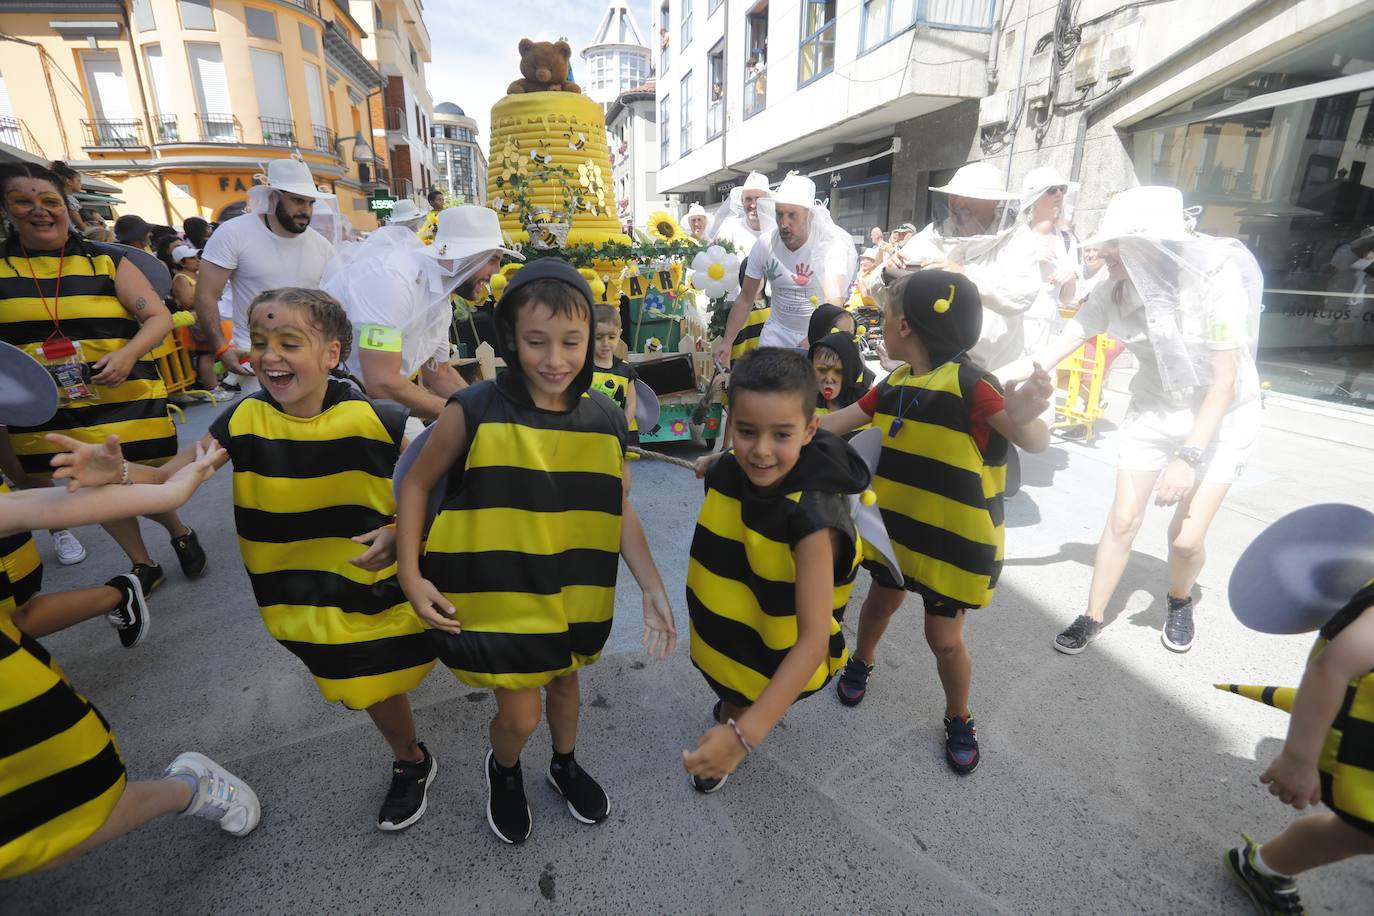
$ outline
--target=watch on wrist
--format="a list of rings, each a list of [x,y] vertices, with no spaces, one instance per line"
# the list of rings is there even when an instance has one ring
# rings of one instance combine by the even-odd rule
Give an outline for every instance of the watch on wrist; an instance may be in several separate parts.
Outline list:
[[[1203,460],[1203,450],[1193,447],[1184,447],[1178,449],[1175,453],[1175,457],[1191,467],[1195,469],[1200,466]]]

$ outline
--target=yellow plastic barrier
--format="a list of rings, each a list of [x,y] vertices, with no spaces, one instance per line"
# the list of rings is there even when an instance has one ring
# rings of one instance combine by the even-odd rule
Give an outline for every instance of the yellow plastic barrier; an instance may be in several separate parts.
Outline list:
[[[1095,421],[1103,417],[1105,412],[1100,403],[1105,378],[1106,354],[1116,343],[1106,334],[1099,334],[1094,340],[1093,357],[1086,356],[1087,344],[1081,346],[1057,367],[1057,375],[1062,378],[1066,375],[1064,403],[1056,408],[1056,418],[1051,430],[1063,430],[1081,426],[1086,429],[1085,441],[1092,442]]]
[[[170,400],[172,395],[181,394],[205,398],[213,404],[217,402],[211,392],[199,387],[198,379],[191,356],[176,329],[149,353],[156,363],[169,397],[168,403],[169,415],[173,413],[184,425],[186,417],[181,407]]]

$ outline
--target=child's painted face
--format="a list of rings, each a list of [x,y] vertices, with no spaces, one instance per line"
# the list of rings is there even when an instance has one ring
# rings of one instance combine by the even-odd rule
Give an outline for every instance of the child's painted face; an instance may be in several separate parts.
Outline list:
[[[288,415],[311,416],[320,411],[329,371],[338,365],[342,347],[338,340],[325,341],[319,329],[311,323],[308,312],[302,308],[271,301],[260,304],[252,311],[250,363],[258,380]]]
[[[515,333],[518,359],[530,389],[530,394],[536,405],[545,409],[566,409],[566,392],[585,364],[590,330],[586,311],[569,315],[556,315],[544,303],[535,301],[521,308],[516,318]]]
[[[609,322],[596,325],[594,357],[597,365],[603,368],[609,368],[613,363],[615,347],[619,339],[621,330],[618,325]]]
[[[766,392],[738,391],[733,396],[729,415],[736,458],[749,481],[756,487],[767,489],[781,482],[797,463],[802,447],[811,441],[818,427],[818,418],[805,419],[803,398],[792,392]]]
[[[813,367],[816,374],[818,390],[823,399],[828,402],[834,400],[839,394],[843,386],[843,368],[836,354],[826,348],[818,347],[813,358]]]

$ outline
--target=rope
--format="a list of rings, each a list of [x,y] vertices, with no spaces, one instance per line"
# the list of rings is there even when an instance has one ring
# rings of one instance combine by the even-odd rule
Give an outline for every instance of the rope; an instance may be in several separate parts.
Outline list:
[[[694,472],[696,467],[694,462],[652,451],[646,450],[638,446],[627,446],[627,451],[643,458],[647,458],[672,464]]]

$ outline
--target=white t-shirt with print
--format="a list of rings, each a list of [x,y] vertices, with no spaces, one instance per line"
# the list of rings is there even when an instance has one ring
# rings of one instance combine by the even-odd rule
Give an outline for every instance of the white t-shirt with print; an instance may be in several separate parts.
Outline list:
[[[245,213],[220,225],[208,240],[202,256],[205,261],[232,271],[229,282],[234,312],[234,346],[244,350],[249,346],[248,310],[254,298],[263,291],[283,287],[318,288],[325,268],[333,254],[333,247],[324,236],[310,228],[293,237],[283,237],[271,232],[262,214]]]
[[[763,333],[767,339],[761,338],[760,345],[779,346],[802,346],[805,342],[810,318],[823,296],[821,282],[826,266],[814,262],[815,238],[810,238],[795,251],[788,249],[774,230],[761,237],[751,250],[746,267],[746,276],[755,279],[767,279],[771,288],[771,311]]]

